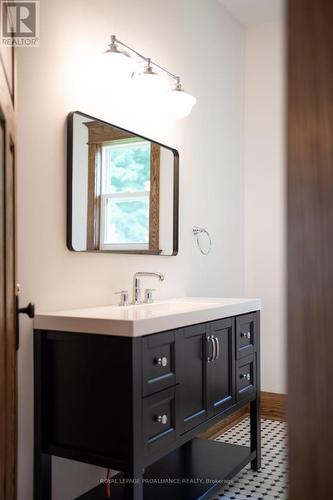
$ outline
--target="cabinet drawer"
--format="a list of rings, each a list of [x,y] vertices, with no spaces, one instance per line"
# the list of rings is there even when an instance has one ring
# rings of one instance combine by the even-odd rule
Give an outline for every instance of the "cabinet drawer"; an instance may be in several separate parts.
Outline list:
[[[143,423],[144,447],[147,454],[159,452],[165,446],[172,442],[176,439],[176,419],[177,403],[178,387],[173,387],[175,388],[165,390],[151,396],[143,399]]]
[[[236,359],[248,356],[254,353],[256,348],[257,326],[257,317],[256,313],[246,314],[247,315],[238,316],[236,319]]]
[[[238,401],[249,397],[255,392],[256,388],[256,368],[255,364],[256,362],[255,355],[252,355],[245,358],[241,358],[238,362],[236,372],[236,385],[237,399]]]
[[[179,340],[179,330],[170,331],[148,336],[143,338],[142,348],[143,384],[143,396],[146,396],[177,384],[178,383],[179,361],[179,348],[177,348]]]

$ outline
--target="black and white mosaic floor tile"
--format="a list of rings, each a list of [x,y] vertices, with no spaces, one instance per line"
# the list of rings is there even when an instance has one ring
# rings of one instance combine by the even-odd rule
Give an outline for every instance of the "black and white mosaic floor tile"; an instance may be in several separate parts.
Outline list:
[[[285,422],[274,421],[266,419],[262,419],[261,424],[262,448],[262,469],[258,472],[252,471],[249,465],[245,468],[217,494],[214,500],[228,499],[245,500],[256,500],[260,499],[265,500],[286,500],[288,492],[287,489],[287,426]],[[242,445],[249,446],[250,442],[250,422],[248,417],[238,424],[217,438],[217,441]]]

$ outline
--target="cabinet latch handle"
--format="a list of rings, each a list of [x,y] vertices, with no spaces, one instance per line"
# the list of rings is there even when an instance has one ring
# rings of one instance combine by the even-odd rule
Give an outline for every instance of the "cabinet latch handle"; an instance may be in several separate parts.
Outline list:
[[[212,348],[212,354],[211,358],[209,355],[207,358],[207,362],[210,363],[216,360],[216,346],[215,339],[214,335],[207,337],[207,342],[211,344]]]
[[[220,348],[219,339],[217,337],[213,336],[213,340],[216,344],[216,353],[214,361],[218,360],[218,359],[220,355]]]

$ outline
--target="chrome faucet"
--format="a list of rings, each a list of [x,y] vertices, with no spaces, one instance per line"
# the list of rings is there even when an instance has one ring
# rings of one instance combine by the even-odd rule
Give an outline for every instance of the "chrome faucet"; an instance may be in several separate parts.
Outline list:
[[[159,272],[137,272],[134,274],[133,281],[133,300],[132,304],[140,304],[142,303],[141,294],[141,285],[140,281],[141,277],[153,277],[157,278],[161,281],[164,281],[165,278],[163,274]]]

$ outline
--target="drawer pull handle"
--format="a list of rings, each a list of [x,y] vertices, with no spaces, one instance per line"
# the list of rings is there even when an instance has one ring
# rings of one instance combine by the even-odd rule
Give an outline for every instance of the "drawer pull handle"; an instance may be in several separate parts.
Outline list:
[[[166,425],[168,421],[168,418],[166,414],[162,414],[164,415],[160,415],[156,417],[155,418],[155,419],[157,422],[163,424],[161,425]]]
[[[240,377],[242,379],[247,379],[245,380],[250,381],[251,377],[249,373],[243,373],[245,374],[241,374]]]
[[[251,333],[249,332],[243,332],[242,334],[241,332],[241,337],[246,338],[250,340],[251,338]]]
[[[155,361],[156,364],[162,366],[162,367],[166,367],[168,365],[168,361],[167,357],[163,356],[163,357],[156,358]]]

